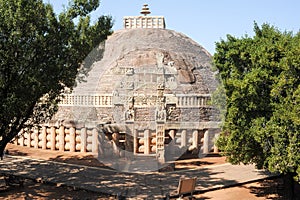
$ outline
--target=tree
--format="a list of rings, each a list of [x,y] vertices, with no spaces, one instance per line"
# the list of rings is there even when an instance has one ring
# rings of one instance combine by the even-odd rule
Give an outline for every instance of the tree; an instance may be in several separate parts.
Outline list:
[[[99,0],[77,0],[71,1],[69,7],[63,12],[58,15],[55,14],[51,5],[42,3],[42,0],[0,0],[0,109],[0,157],[9,141],[16,137],[22,128],[40,123],[50,118],[56,112],[60,94],[67,88],[72,88],[75,82],[75,78],[80,67],[84,59],[92,49],[107,37],[111,33],[112,23],[111,17],[107,16],[102,16],[93,24],[90,23],[90,17],[88,14],[94,10],[99,6]]]
[[[214,61],[219,72],[225,88],[227,111],[224,125],[221,136],[217,142],[218,147],[222,150],[227,157],[229,161],[235,164],[242,163],[246,164],[255,163],[257,167],[268,169],[273,172],[277,172],[287,175],[291,180],[293,176],[300,175],[300,110],[299,106],[300,100],[300,31],[296,34],[289,32],[281,32],[276,28],[267,24],[263,24],[260,28],[255,22],[254,27],[255,34],[252,38],[247,35],[239,39],[228,34],[226,41],[222,40],[216,43],[216,52],[214,56]]]

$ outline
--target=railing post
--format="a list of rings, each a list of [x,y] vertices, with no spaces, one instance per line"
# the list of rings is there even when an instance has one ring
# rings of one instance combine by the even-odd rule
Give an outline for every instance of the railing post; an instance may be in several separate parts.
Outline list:
[[[85,127],[84,126],[81,130],[81,152],[86,152],[87,144],[87,131]]]
[[[59,142],[58,140],[59,144],[59,151],[64,151],[65,147],[65,139],[64,126],[61,125],[59,128]]]
[[[69,144],[70,142],[70,152],[75,152],[76,145],[75,147],[76,144],[75,139],[76,135],[75,131],[76,131],[74,127],[70,127],[70,134],[69,132],[70,136],[69,138],[70,138]]]
[[[96,128],[95,127],[92,131],[92,151],[93,153],[97,153],[98,151],[98,144],[99,146],[98,137],[98,132]]]

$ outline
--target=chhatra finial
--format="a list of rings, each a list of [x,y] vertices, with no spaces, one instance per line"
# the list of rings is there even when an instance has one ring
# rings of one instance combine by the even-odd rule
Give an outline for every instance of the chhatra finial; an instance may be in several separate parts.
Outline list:
[[[144,15],[145,16],[151,13],[148,7],[148,4],[144,4],[142,9],[140,13]]]

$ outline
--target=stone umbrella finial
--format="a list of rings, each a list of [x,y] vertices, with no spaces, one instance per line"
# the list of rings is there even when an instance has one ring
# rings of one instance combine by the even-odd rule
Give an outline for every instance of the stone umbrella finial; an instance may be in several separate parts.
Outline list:
[[[145,16],[151,13],[149,9],[148,4],[144,4],[142,9],[140,13],[144,15]]]

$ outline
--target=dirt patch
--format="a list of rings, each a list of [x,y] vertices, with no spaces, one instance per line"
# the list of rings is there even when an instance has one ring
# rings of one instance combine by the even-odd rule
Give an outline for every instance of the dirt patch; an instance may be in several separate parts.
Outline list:
[[[116,199],[115,197],[84,190],[79,190],[75,188],[41,183],[31,180],[25,179],[23,186],[11,186],[9,187],[5,185],[4,177],[0,177],[0,199],[92,199]],[[283,190],[283,182],[281,178],[277,178],[270,180],[265,180],[230,188],[222,189],[201,194],[194,195],[196,199],[202,200],[206,199],[221,200],[250,199],[258,200],[267,199],[279,200],[290,199],[285,194]],[[24,156],[36,159],[50,160],[52,161],[76,164],[97,167],[110,167],[104,165],[96,159],[92,153],[86,153],[74,152],[76,153],[42,150],[36,150],[31,148],[18,146],[12,144],[8,144],[7,148],[9,155]],[[199,159],[183,159],[175,161],[175,170],[185,170],[194,169],[216,165],[224,164],[226,163],[225,158],[217,154],[209,154],[207,157]],[[296,185],[296,193],[300,194],[300,186]],[[300,199],[299,194],[296,198]]]
[[[264,200],[268,199],[277,200],[291,200],[284,190],[283,179],[281,178],[274,178],[272,179],[264,180],[235,187],[228,188],[204,193],[205,194],[195,195],[196,199],[203,200],[209,199],[218,200],[237,200],[241,199],[258,200]],[[296,196],[295,200],[300,200],[300,186],[296,184],[295,189]]]
[[[4,177],[0,177],[0,199],[15,199],[13,200],[34,199],[44,200],[53,199],[76,199],[80,200],[89,199],[116,199],[108,195],[96,193],[94,192],[82,190],[77,190],[76,188],[46,184],[37,182],[32,180],[26,179],[22,180],[24,181],[23,186],[6,186],[4,179]]]
[[[37,150],[32,148],[24,147],[12,144],[8,144],[6,149],[8,150],[8,155],[20,156],[24,156],[36,159],[40,159],[66,163],[82,165],[97,167],[109,168],[110,166],[105,165],[98,160],[93,153],[69,152],[64,152],[45,150],[39,149]],[[195,169],[212,165],[224,164],[226,163],[226,159],[218,154],[208,154],[205,158],[198,158],[180,159],[175,162],[175,170],[182,170]]]

